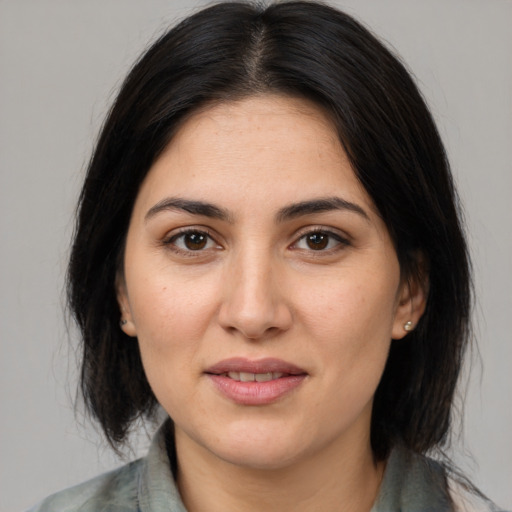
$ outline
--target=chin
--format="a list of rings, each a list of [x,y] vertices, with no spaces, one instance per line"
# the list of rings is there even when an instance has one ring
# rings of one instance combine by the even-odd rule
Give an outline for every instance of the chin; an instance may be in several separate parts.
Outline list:
[[[272,450],[267,447],[264,449],[260,446],[252,446],[245,449],[235,449],[219,450],[217,447],[215,455],[226,462],[241,468],[265,471],[273,471],[285,468],[293,464],[297,459],[301,459],[298,453],[291,454],[282,449],[276,450]]]
[[[229,433],[216,443],[211,445],[210,451],[216,456],[226,462],[242,467],[258,470],[276,470],[289,466],[304,456],[306,441],[298,438],[285,430],[277,433],[274,429],[253,428],[250,430],[242,429],[235,432],[231,428]]]

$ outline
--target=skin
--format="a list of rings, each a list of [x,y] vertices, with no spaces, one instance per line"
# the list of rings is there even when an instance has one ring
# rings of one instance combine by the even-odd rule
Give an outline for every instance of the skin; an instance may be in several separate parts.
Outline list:
[[[372,201],[356,177],[332,125],[320,109],[308,101],[280,96],[257,96],[239,101],[211,106],[189,117],[149,172],[136,199],[127,236],[123,275],[119,278],[118,295],[127,334],[137,337],[146,374],[158,401],[175,422],[179,471],[176,480],[189,511],[272,510],[369,511],[378,491],[385,465],[373,461],[369,438],[372,402],[392,341],[406,335],[403,325],[409,320],[416,324],[423,312],[425,300],[422,286],[404,282],[390,236]],[[204,371],[221,360],[237,356],[255,360],[272,356],[302,368],[308,374],[297,388],[271,404],[254,406],[234,403],[215,388]],[[335,196],[359,208],[306,212],[287,219],[275,218],[282,209],[296,203]],[[211,203],[227,214],[223,220],[174,208],[154,208],[169,197]],[[196,234],[182,235],[183,229],[195,230]],[[309,242],[306,235],[320,230]]]

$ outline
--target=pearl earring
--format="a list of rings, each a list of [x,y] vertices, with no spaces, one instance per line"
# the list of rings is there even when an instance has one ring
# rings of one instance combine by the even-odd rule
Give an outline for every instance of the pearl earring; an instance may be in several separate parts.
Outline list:
[[[403,327],[406,332],[409,332],[413,330],[413,323],[411,321],[407,321],[404,325]]]
[[[127,324],[129,322],[125,319],[121,319],[120,321],[120,325],[121,327]]]

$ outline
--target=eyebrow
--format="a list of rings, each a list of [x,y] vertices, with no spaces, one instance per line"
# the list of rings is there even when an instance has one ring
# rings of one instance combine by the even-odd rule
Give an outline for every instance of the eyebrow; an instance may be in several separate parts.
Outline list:
[[[227,210],[210,203],[202,201],[191,200],[180,198],[165,198],[149,209],[145,216],[145,222],[159,213],[165,211],[184,211],[195,215],[199,215],[224,221],[232,222],[232,217]]]
[[[291,204],[279,210],[275,217],[277,224],[300,217],[317,213],[332,211],[346,210],[357,214],[369,221],[369,217],[363,208],[355,203],[345,200],[339,197],[329,197],[304,201],[297,203]],[[171,197],[163,199],[149,209],[145,216],[146,221],[163,211],[183,211],[195,215],[199,215],[232,223],[233,221],[233,215],[226,209],[217,206],[211,203],[202,201]]]
[[[281,209],[276,216],[276,222],[282,222],[303,216],[317,213],[340,210],[346,210],[360,215],[369,221],[369,216],[362,207],[352,202],[343,199],[339,197],[330,197],[326,198],[320,198],[292,204]]]

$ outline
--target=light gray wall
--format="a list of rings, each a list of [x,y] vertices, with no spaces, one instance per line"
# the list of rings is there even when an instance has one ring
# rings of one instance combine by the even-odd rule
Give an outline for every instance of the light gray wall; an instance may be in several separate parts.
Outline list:
[[[73,350],[69,348],[62,310],[62,287],[73,208],[84,167],[96,133],[114,90],[136,56],[164,27],[202,3],[191,0],[88,0],[83,2],[64,0],[0,0],[0,403],[0,511],[21,510],[47,494],[90,477],[118,464],[87,423],[77,428],[70,401],[75,392],[76,368]],[[465,457],[461,462],[480,486],[502,505],[512,509],[512,379],[511,375],[512,347],[509,321],[512,315],[512,207],[512,2],[505,0],[341,0],[336,3],[362,19],[401,53],[418,79],[438,121],[452,160],[454,170],[465,205],[475,266],[479,305],[476,314],[484,372],[474,371],[466,404],[466,447],[473,453],[476,463]]]

